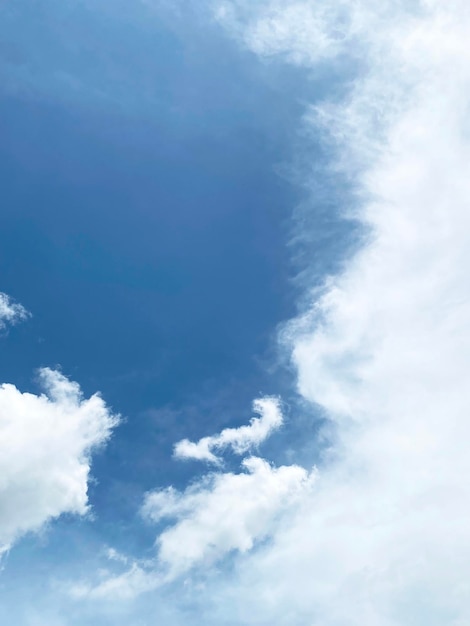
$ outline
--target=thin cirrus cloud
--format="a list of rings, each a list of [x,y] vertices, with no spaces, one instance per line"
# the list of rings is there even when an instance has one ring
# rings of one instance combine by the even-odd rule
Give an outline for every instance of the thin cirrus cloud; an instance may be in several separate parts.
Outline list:
[[[242,0],[218,4],[216,19],[244,46],[263,58],[274,57],[307,68],[353,56],[357,61],[347,95],[308,109],[306,119],[330,144],[334,158],[332,169],[339,179],[352,179],[356,192],[347,211],[364,225],[364,244],[337,275],[326,278],[321,296],[313,285],[304,285],[312,304],[285,328],[283,336],[298,373],[298,390],[304,398],[323,407],[331,420],[333,444],[307,489],[287,490],[298,495],[283,506],[281,523],[250,527],[249,540],[245,538],[246,519],[234,529],[220,524],[219,503],[230,492],[229,514],[236,518],[245,511],[243,493],[259,493],[275,503],[280,491],[263,490],[257,466],[237,480],[229,473],[218,473],[183,492],[168,490],[149,495],[143,508],[154,522],[169,514],[177,520],[157,538],[161,560],[175,572],[187,573],[183,545],[193,566],[210,562],[237,548],[236,565],[211,577],[211,568],[191,607],[204,616],[205,623],[350,626],[462,625],[470,623],[470,526],[469,441],[470,288],[467,274],[470,263],[470,198],[468,113],[470,102],[470,7],[464,0],[407,2],[364,0],[357,2],[246,2]],[[134,576],[134,592],[148,585],[148,578]],[[257,460],[266,475],[279,471]]]
[[[283,420],[279,399],[272,397],[257,398],[253,403],[253,412],[260,416],[252,418],[250,424],[236,428],[229,428],[222,430],[219,434],[202,438],[196,442],[192,442],[187,439],[183,439],[176,444],[174,450],[174,456],[179,459],[189,459],[205,461],[217,464],[221,464],[221,457],[214,454],[214,450],[222,451],[227,448],[231,448],[236,454],[243,454],[260,445],[272,432],[281,427]]]
[[[44,524],[66,513],[84,515],[88,510],[87,490],[92,452],[109,439],[113,427],[117,424],[118,418],[111,413],[100,396],[96,394],[89,398],[83,398],[78,384],[69,380],[59,372],[44,367],[38,374],[46,394],[38,395],[20,392],[12,383],[0,385],[0,500],[2,504],[0,511],[0,551],[5,551],[25,533],[40,530]]]

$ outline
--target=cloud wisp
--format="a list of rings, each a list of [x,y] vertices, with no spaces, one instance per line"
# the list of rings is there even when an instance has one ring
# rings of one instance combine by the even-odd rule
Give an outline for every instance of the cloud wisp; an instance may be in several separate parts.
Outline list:
[[[11,298],[6,294],[0,291],[0,331],[5,329],[7,325],[13,325],[28,318],[31,315],[21,304],[13,302]]]
[[[20,392],[12,383],[0,385],[0,502],[0,550],[4,551],[15,541],[29,531],[38,531],[46,523],[65,513],[84,515],[88,510],[87,491],[92,452],[107,441],[118,420],[109,410],[100,396],[96,394],[87,399],[83,398],[78,384],[69,380],[57,371],[46,368],[40,370],[40,379],[46,394],[38,395]]]
[[[282,426],[283,420],[279,399],[272,397],[264,397],[253,401],[253,412],[260,416],[251,418],[250,424],[235,428],[229,428],[222,430],[219,434],[202,438],[196,442],[192,442],[187,439],[183,439],[176,444],[174,450],[174,456],[179,459],[189,459],[205,461],[216,464],[220,464],[222,460],[220,456],[215,455],[213,451],[222,451],[230,447],[237,454],[243,454],[260,445],[274,431]]]

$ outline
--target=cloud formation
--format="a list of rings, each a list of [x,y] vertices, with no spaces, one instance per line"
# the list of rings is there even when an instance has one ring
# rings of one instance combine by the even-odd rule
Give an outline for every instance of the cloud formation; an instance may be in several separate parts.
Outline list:
[[[134,597],[145,591],[159,587],[192,570],[210,567],[231,553],[245,553],[272,533],[289,507],[314,486],[316,470],[308,471],[297,465],[276,467],[260,457],[248,456],[241,461],[241,471],[235,473],[218,470],[204,475],[182,491],[171,487],[152,491],[146,494],[141,513],[146,521],[155,525],[166,521],[166,528],[156,537],[156,558],[143,562],[133,561],[124,573],[117,575],[110,574],[96,584],[80,583],[71,585],[71,594],[76,597]],[[224,430],[217,435],[203,439],[202,450],[210,452],[211,448],[224,449],[231,446],[237,454],[244,454],[268,437],[271,432],[283,423],[279,398],[265,397],[256,400],[253,404],[254,411],[260,414],[260,418],[252,418],[250,425]],[[196,451],[192,458],[212,461],[211,457]],[[221,464],[218,457],[214,457],[217,465]]]
[[[78,384],[69,380],[57,371],[46,368],[40,370],[40,379],[46,394],[38,395],[20,392],[12,383],[0,385],[0,550],[6,550],[16,540],[28,531],[37,531],[47,522],[65,513],[85,514],[88,509],[87,489],[92,452],[109,438],[113,427],[117,424],[118,418],[111,413],[100,396],[96,394],[87,399],[83,398]]]
[[[168,569],[170,578],[182,574],[196,565],[210,565],[223,556],[233,551],[245,552],[252,548],[255,542],[269,535],[273,530],[277,516],[311,485],[314,476],[299,466],[283,466],[275,468],[261,458],[250,457],[242,461],[242,473],[216,473],[207,476],[182,492],[172,488],[148,494],[143,507],[143,514],[155,523],[165,518],[176,519],[176,523],[162,532],[157,540],[159,564]]]
[[[462,0],[437,1],[379,0],[296,2],[234,0],[219,5],[216,16],[243,44],[262,57],[279,55],[287,62],[307,67],[354,58],[356,73],[345,97],[313,106],[306,115],[316,132],[326,133],[336,158],[331,167],[341,182],[345,176],[354,182],[355,194],[346,210],[363,224],[363,246],[336,276],[326,277],[320,297],[312,285],[305,284],[311,305],[285,328],[284,338],[298,372],[298,390],[305,399],[322,407],[330,421],[333,442],[315,476],[296,466],[274,468],[261,458],[243,460],[245,472],[211,474],[184,490],[164,489],[148,495],[143,510],[155,524],[168,517],[174,520],[157,538],[158,555],[150,576],[137,566],[112,583],[119,594],[125,581],[134,593],[162,583],[157,574],[168,570],[172,578],[236,552],[231,568],[208,569],[205,582],[190,599],[193,621],[202,615],[205,624],[333,626],[463,626],[470,623],[470,468],[469,441],[470,289],[467,273],[470,262],[470,176],[470,137],[468,119],[470,104],[470,5]],[[208,461],[216,446],[197,442],[191,449]]]
[[[7,294],[0,292],[0,330],[4,329],[8,324],[12,325],[28,318],[30,314],[21,304],[13,302]]]
[[[298,389],[305,398],[325,408],[337,435],[312,492],[291,510],[290,522],[272,537],[271,545],[242,559],[237,574],[217,587],[218,601],[238,610],[234,623],[351,625],[464,624],[470,622],[468,586],[463,581],[469,578],[470,459],[466,443],[469,437],[470,291],[467,275],[470,245],[468,200],[470,196],[468,112],[470,102],[469,5],[457,0],[444,4],[430,0],[421,2],[285,3],[263,2],[248,10],[244,2],[231,3],[230,29],[258,54],[281,53],[287,60],[308,65],[335,52],[338,32],[360,61],[360,72],[344,101],[315,106],[308,115],[317,128],[326,129],[337,156],[334,170],[356,181],[355,216],[364,224],[364,245],[339,275],[327,278],[320,299],[312,294],[312,306],[288,326],[285,335],[298,372]],[[326,34],[318,38],[315,24],[308,37],[295,34],[309,28],[308,14],[317,12]],[[324,17],[338,14],[338,6],[347,11],[337,23]]]
[[[213,450],[222,451],[227,448],[231,448],[236,454],[243,454],[258,446],[275,430],[282,426],[283,420],[279,399],[274,397],[264,397],[253,401],[253,412],[260,416],[251,419],[250,424],[235,428],[227,428],[217,435],[205,437],[196,442],[192,442],[187,439],[182,440],[175,445],[174,452],[175,457],[181,459],[187,459],[202,460],[217,464],[221,463],[221,457],[214,454]]]

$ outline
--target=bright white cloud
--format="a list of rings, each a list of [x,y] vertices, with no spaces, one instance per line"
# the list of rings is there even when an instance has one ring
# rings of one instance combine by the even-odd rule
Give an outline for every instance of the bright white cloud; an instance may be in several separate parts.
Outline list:
[[[69,591],[72,596],[101,598],[112,596],[131,598],[143,592],[160,586],[195,568],[201,569],[214,564],[229,553],[245,553],[273,532],[286,511],[314,485],[316,470],[308,471],[297,465],[275,467],[262,458],[251,456],[242,460],[240,473],[216,471],[205,475],[181,492],[171,487],[150,492],[146,495],[141,514],[148,521],[157,525],[166,520],[167,526],[156,539],[157,556],[149,562],[134,562],[121,574],[106,573],[103,579],[91,584],[87,581],[71,585]],[[265,397],[254,401],[253,408],[261,417],[252,419],[250,425],[234,429],[225,429],[219,434],[192,445],[197,448],[190,458],[212,460],[211,448],[222,450],[230,446],[239,454],[245,453],[262,441],[283,422],[279,398]],[[108,555],[115,560],[116,552],[108,549]],[[192,451],[189,446],[189,453],[178,455],[186,459]],[[213,457],[218,465],[219,457]]]
[[[14,324],[25,319],[31,315],[21,304],[14,303],[8,295],[0,291],[0,331],[8,324]]]
[[[154,523],[166,518],[176,519],[176,523],[165,530],[158,538],[158,562],[167,568],[171,578],[188,570],[194,566],[208,565],[231,551],[247,552],[254,543],[270,534],[280,513],[311,485],[313,476],[298,466],[271,467],[265,460],[252,456],[242,462],[243,472],[237,474],[229,473],[210,474],[181,493],[172,488],[148,494],[142,511]]]
[[[22,394],[12,383],[0,385],[0,548],[4,550],[19,537],[29,531],[37,531],[47,522],[65,513],[85,514],[88,510],[87,489],[92,452],[109,438],[118,418],[112,415],[100,396],[96,394],[87,399],[83,398],[78,384],[70,381],[58,372],[45,368],[40,371],[40,379],[47,395]]]
[[[323,294],[302,317],[291,323],[286,334],[299,375],[299,389],[304,397],[325,407],[336,426],[336,442],[330,459],[320,469],[316,490],[291,510],[291,517],[266,548],[242,559],[236,576],[212,590],[219,604],[236,612],[234,622],[245,624],[300,624],[388,626],[412,624],[470,624],[470,596],[467,581],[470,576],[470,497],[468,440],[470,436],[470,283],[467,276],[470,263],[470,176],[470,139],[468,117],[470,102],[470,5],[460,0],[443,3],[431,0],[420,2],[350,2],[347,39],[356,45],[351,54],[363,54],[363,71],[344,102],[316,107],[314,118],[328,128],[339,152],[337,168],[355,177],[361,202],[356,214],[367,230],[367,241],[341,274],[326,281]],[[295,35],[308,21],[289,27],[292,12],[323,10],[332,2],[282,4],[273,2],[259,4],[246,23],[244,41],[257,52],[286,47],[286,55],[294,61],[300,41]],[[304,60],[315,60],[333,34],[330,30],[319,40],[313,28],[311,40],[303,36]],[[262,33],[253,45],[251,32]],[[290,27],[292,45],[284,29]]]
[[[243,454],[258,446],[275,430],[282,426],[283,420],[279,399],[272,397],[265,397],[253,401],[253,412],[260,416],[251,419],[250,424],[236,428],[227,428],[217,435],[205,437],[196,442],[192,442],[187,439],[182,440],[175,445],[174,454],[176,458],[202,460],[218,464],[222,461],[219,456],[214,455],[213,450],[221,451],[229,447],[237,454]]]

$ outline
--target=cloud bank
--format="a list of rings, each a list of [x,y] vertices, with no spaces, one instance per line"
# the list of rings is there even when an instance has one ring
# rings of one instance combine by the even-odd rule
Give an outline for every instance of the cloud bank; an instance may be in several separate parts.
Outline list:
[[[287,61],[307,65],[350,50],[360,61],[360,70],[345,100],[316,106],[308,114],[313,124],[327,132],[336,155],[334,170],[356,181],[355,216],[364,224],[364,245],[339,275],[327,278],[321,297],[312,298],[311,307],[289,325],[285,334],[298,374],[298,390],[307,399],[323,407],[335,426],[336,440],[319,472],[314,492],[291,510],[291,522],[273,536],[270,546],[245,558],[231,582],[218,587],[230,607],[238,607],[233,623],[350,625],[465,624],[470,621],[469,561],[470,529],[469,439],[470,289],[466,271],[470,264],[470,199],[468,114],[470,102],[469,48],[470,8],[466,2],[331,2],[257,3],[232,3],[218,16],[258,55],[282,54]]]
[[[57,371],[46,368],[40,370],[40,379],[46,394],[38,395],[20,392],[12,383],[0,385],[0,550],[4,551],[16,540],[29,531],[37,531],[47,522],[65,513],[84,514],[88,511],[87,489],[92,453],[96,448],[106,442],[118,420],[109,410],[100,396],[96,394],[87,399],[83,398],[78,384],[70,381]]]

